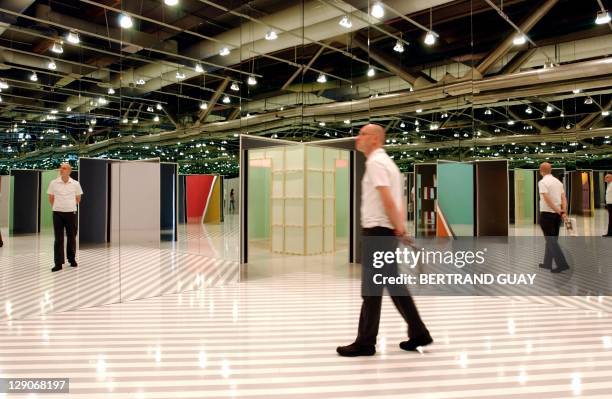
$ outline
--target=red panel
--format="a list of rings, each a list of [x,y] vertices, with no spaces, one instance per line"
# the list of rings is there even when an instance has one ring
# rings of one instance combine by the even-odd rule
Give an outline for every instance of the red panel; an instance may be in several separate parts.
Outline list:
[[[187,213],[187,219],[188,223],[200,223],[202,218],[207,201],[211,191],[215,176],[211,175],[186,175],[186,191]]]

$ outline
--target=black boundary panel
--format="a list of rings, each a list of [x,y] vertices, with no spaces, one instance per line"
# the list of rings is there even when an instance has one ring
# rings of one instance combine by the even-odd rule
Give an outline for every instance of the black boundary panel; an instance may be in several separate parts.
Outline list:
[[[35,234],[39,232],[40,224],[40,171],[36,170],[12,170],[10,175],[14,176],[14,183],[12,195],[13,199],[13,213],[12,234]]]
[[[516,221],[515,218],[515,205],[516,207],[515,198],[515,187],[514,174],[514,170],[508,170],[509,192],[509,223],[514,225]]]
[[[160,239],[163,241],[177,241],[176,232],[176,185],[177,180],[176,171],[176,164],[166,163],[160,163],[160,228],[161,232]]]
[[[186,224],[186,198],[185,194],[186,186],[185,187],[186,181],[186,175],[179,175],[178,178],[178,219],[180,224]]]
[[[218,177],[220,180],[220,201],[221,205],[220,216],[221,223],[225,222],[224,221],[224,210],[225,206],[224,187],[224,176],[220,175]]]
[[[477,211],[476,215],[478,236],[508,236],[509,212],[509,192],[508,169],[507,161],[501,160],[499,161],[485,161],[476,163],[476,179]]]
[[[245,149],[243,150],[241,145],[240,156],[240,167],[239,171],[240,175],[240,197],[239,201],[240,237],[240,263],[243,264],[248,263],[248,206],[244,205],[248,202],[248,180],[249,172],[248,167],[249,161],[248,163],[249,152]]]
[[[109,161],[102,159],[97,159],[81,158],[79,161],[79,181],[84,193],[79,208],[78,222],[79,230],[79,244],[102,244],[107,242],[108,238],[108,216],[110,215],[109,202],[110,188],[108,171],[109,165]]]

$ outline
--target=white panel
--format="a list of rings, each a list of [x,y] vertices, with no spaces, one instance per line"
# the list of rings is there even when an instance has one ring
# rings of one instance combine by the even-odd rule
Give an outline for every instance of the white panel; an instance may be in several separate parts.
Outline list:
[[[272,176],[272,197],[275,198],[280,198],[284,196],[283,183],[284,179],[284,175],[281,171],[281,173],[273,173]]]
[[[306,147],[307,155],[307,169],[316,169],[318,170],[323,169],[323,148],[310,146]]]
[[[304,232],[302,227],[286,227],[285,234],[289,238],[285,243],[285,252],[292,254],[304,254]]]
[[[284,223],[283,213],[284,207],[284,200],[282,199],[275,199],[270,203],[272,204],[271,215],[271,223],[274,225],[279,225]]]
[[[322,198],[323,194],[323,172],[307,170],[308,177],[307,186],[307,194],[308,198]]]
[[[319,199],[308,199],[307,202],[308,206],[307,211],[307,216],[308,226],[322,226],[323,222],[323,201]]]
[[[334,171],[335,169],[335,165],[336,159],[340,159],[340,151],[332,149],[325,149],[325,170],[330,171]]]
[[[289,198],[304,197],[304,178],[303,171],[293,171],[291,172],[287,172],[285,176],[285,197]]]
[[[284,228],[281,226],[273,226],[272,229],[272,251],[275,252],[283,252],[284,248]]]
[[[325,197],[335,197],[335,176],[334,172],[325,172],[324,194]]]
[[[117,245],[120,241],[120,180],[120,162],[111,163],[111,189],[110,187],[111,194],[110,209],[111,213],[110,218],[110,229],[111,233],[110,238],[111,243],[116,243]]]
[[[240,178],[234,178],[230,179],[223,179],[224,188],[223,192],[224,200],[224,210],[225,214],[230,214],[230,193],[233,188],[234,192],[234,196],[235,212],[233,213],[238,213],[239,206],[240,200]]]
[[[335,200],[333,199],[326,199],[324,203],[324,225],[329,226],[334,226],[335,224]]]
[[[319,254],[323,252],[323,232],[322,228],[318,227],[308,227],[307,230],[307,243],[308,247],[307,254]]]
[[[329,226],[324,228],[324,252],[329,253],[327,252],[332,252],[336,249],[334,247],[335,245],[335,235],[334,230],[335,230],[333,226]]]
[[[259,159],[263,159],[265,156],[265,154],[263,150],[259,149],[257,150],[250,150],[248,151],[249,157],[250,160]]]
[[[285,199],[285,225],[304,226],[304,201],[301,199]],[[292,237],[289,234],[288,237]]]
[[[0,176],[0,227],[8,227],[9,202],[10,178],[10,176]]]
[[[276,171],[284,169],[284,148],[275,148],[266,150],[265,157],[271,160],[272,164],[272,170]]]
[[[285,170],[303,170],[304,166],[304,150],[302,146],[296,146],[294,147],[287,147],[285,150]]]
[[[151,244],[160,244],[160,167],[158,162],[119,162],[120,194],[119,208],[120,218],[120,239],[122,244],[132,243]]]

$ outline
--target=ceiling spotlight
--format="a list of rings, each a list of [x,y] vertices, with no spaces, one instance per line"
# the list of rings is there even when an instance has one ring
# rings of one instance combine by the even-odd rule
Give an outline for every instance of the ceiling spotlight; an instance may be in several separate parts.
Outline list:
[[[320,123],[319,121],[319,126],[323,127],[326,126],[326,123],[322,121]]]
[[[322,83],[326,83],[327,81],[325,74],[321,73],[317,78],[317,82]]]
[[[515,124],[516,123],[512,120],[510,120],[506,123],[511,126]]]
[[[162,110],[162,105],[159,103],[156,104],[156,109],[158,110]]]
[[[255,77],[251,75],[247,79],[247,84],[252,86],[257,84],[257,81]]]
[[[404,122],[401,122],[400,127],[401,128],[405,128],[405,126],[406,126]]]
[[[526,43],[527,39],[525,35],[520,34],[516,36],[515,36],[513,40],[513,44],[519,46],[517,45],[522,45]]]
[[[561,111],[560,116],[561,117],[563,118],[565,116],[563,111],[562,113]]]
[[[66,39],[68,42],[75,45],[80,43],[80,39],[78,33],[75,31],[70,31],[67,36]]]
[[[393,50],[399,53],[403,53],[404,51],[404,46],[402,42],[398,39],[394,47],[393,46]]]
[[[50,110],[50,113],[53,114],[57,114],[58,112],[58,110],[57,109],[54,109]]]
[[[208,104],[207,103],[203,101],[202,103],[201,101],[199,108],[202,110],[206,110],[208,108]]]
[[[532,114],[533,111],[532,111],[531,107],[527,107],[525,111],[527,114]]]
[[[567,123],[565,127],[567,129],[565,130],[570,130],[572,127],[573,126],[569,123]]]
[[[269,41],[276,40],[278,37],[277,33],[275,31],[271,30],[266,33],[264,37],[265,37],[265,39]]]
[[[373,77],[375,75],[375,71],[374,68],[370,67],[367,72],[367,76],[369,77]]]
[[[177,71],[175,76],[176,76],[177,81],[178,80],[182,80],[186,78],[186,75],[185,74],[178,71]]]
[[[220,56],[226,56],[230,54],[230,49],[227,47],[223,47],[220,51],[220,53],[219,51]]]
[[[52,46],[51,51],[55,53],[60,54],[64,52],[63,47],[61,43],[62,42],[54,42],[54,43]]]
[[[8,89],[9,87],[8,82],[7,84],[6,80],[0,80],[0,89]]]
[[[164,0],[164,3],[169,6],[174,6],[178,5],[179,0]]]
[[[129,122],[127,117],[125,117],[122,119],[122,123],[124,124],[127,124]]]
[[[585,106],[586,105],[590,105],[593,104],[593,99],[591,97],[587,97],[584,101]]]
[[[136,83],[138,85],[144,85],[146,83],[144,79],[141,78],[137,80]]]
[[[554,65],[552,61],[545,61],[543,67],[545,69],[549,69],[554,67]]]
[[[56,70],[57,67],[55,62],[53,60],[49,60],[48,64],[47,65],[48,69],[52,70]]]
[[[572,89],[573,94],[578,94],[582,91],[578,88],[577,88],[573,90]]]
[[[132,121],[132,124],[137,124],[138,122],[138,118],[136,117],[134,117]]]
[[[97,121],[97,120],[98,119],[94,118],[90,120],[90,124],[92,125],[96,125]]]
[[[38,81],[38,78],[36,72],[32,72],[32,74],[30,76],[30,80],[34,82]]]
[[[89,127],[88,130],[89,133],[93,132],[93,128],[91,127]]]
[[[339,24],[339,25],[347,29],[350,29],[352,26],[352,22],[348,16],[346,15],[345,15],[340,19]]]
[[[484,113],[486,115],[492,115],[492,113],[491,109],[489,109],[487,108]]]
[[[108,94],[111,95],[115,94],[115,92],[114,88],[110,87],[108,90]]]
[[[419,120],[415,120],[414,124],[416,125],[414,126],[419,126],[420,124]]]
[[[27,123],[25,119],[24,118],[21,122],[22,124],[26,124]]]
[[[98,104],[101,105],[105,105],[107,104],[107,100],[105,98],[101,97],[99,97],[98,100]]]
[[[541,119],[546,119],[546,118],[545,114],[542,114]]]
[[[204,70],[201,64],[197,63],[194,68],[196,73],[204,73]]]
[[[596,24],[601,25],[609,23],[611,21],[611,17],[609,13],[606,11],[599,11],[597,14],[595,22]]]
[[[147,108],[147,112],[152,112],[154,111],[152,106],[148,106]]]
[[[422,113],[423,110],[419,108],[420,109],[416,109],[416,113]]]
[[[433,123],[429,125],[430,129],[431,130],[435,130],[439,129],[439,125],[437,123]]]
[[[225,95],[222,100],[223,103],[228,104],[231,102],[230,97],[226,95]]]
[[[432,30],[428,31],[424,39],[424,43],[427,45],[431,45],[435,44],[436,40],[436,35]]]
[[[547,105],[546,109],[546,113],[547,111],[548,113],[553,112],[553,109],[551,105]]]
[[[348,119],[346,119],[345,121],[344,119],[344,124],[349,124],[352,122]]]
[[[609,116],[610,115],[610,111],[607,110],[603,110],[601,114],[601,115],[605,117],[605,116]]]
[[[380,19],[384,16],[385,12],[382,3],[378,2],[374,4],[371,9],[371,15],[376,18],[379,19]]]
[[[69,106],[66,107],[66,112],[71,112],[72,110],[73,109]]]
[[[153,119],[154,122],[159,122],[160,120],[159,116],[157,115],[155,115]]]
[[[132,18],[128,15],[124,13],[122,13],[119,18],[119,22],[120,26],[124,29],[128,29],[133,27],[133,22]]]
[[[237,83],[236,82],[232,82],[231,86],[230,87],[231,90],[235,91],[239,91],[239,87]]]

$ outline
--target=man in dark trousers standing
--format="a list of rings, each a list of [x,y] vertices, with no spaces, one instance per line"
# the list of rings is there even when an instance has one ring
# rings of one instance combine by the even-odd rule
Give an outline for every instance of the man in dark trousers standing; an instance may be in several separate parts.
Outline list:
[[[77,213],[77,204],[80,202],[83,192],[79,183],[70,177],[72,167],[67,163],[62,163],[60,167],[60,176],[50,182],[47,192],[49,200],[53,210],[53,225],[55,238],[54,245],[54,261],[55,265],[51,271],[54,272],[61,270],[65,261],[64,252],[64,230],[67,238],[66,249],[68,261],[72,267],[77,267],[76,255]]]
[[[397,246],[397,237],[404,237],[406,233],[405,224],[405,209],[403,205],[403,183],[402,176],[398,168],[382,147],[385,141],[385,131],[380,125],[368,124],[361,129],[356,141],[356,148],[366,156],[366,168],[362,183],[361,213],[362,235],[364,239],[362,258],[362,304],[357,337],[354,343],[337,348],[337,353],[342,356],[370,356],[374,354],[380,319],[382,299],[382,286],[379,292],[365,292],[364,287],[372,269],[373,250],[385,250],[394,251]],[[433,340],[423,322],[414,303],[405,286],[401,285],[394,288],[390,294],[394,304],[408,325],[408,341],[400,342],[400,348],[414,352],[418,347],[431,344]],[[366,245],[365,240],[377,241],[377,237],[385,248],[375,248],[371,245]],[[385,265],[395,274],[397,264]]]
[[[540,199],[540,214],[539,223],[545,237],[546,244],[543,264],[538,265],[542,268],[550,270],[554,273],[559,273],[570,268],[558,243],[559,230],[562,222],[566,217],[566,210],[567,206],[563,184],[557,178],[552,175],[552,167],[550,163],[545,162],[540,165],[539,171],[542,177],[538,184]],[[552,268],[553,259],[557,268]]]

